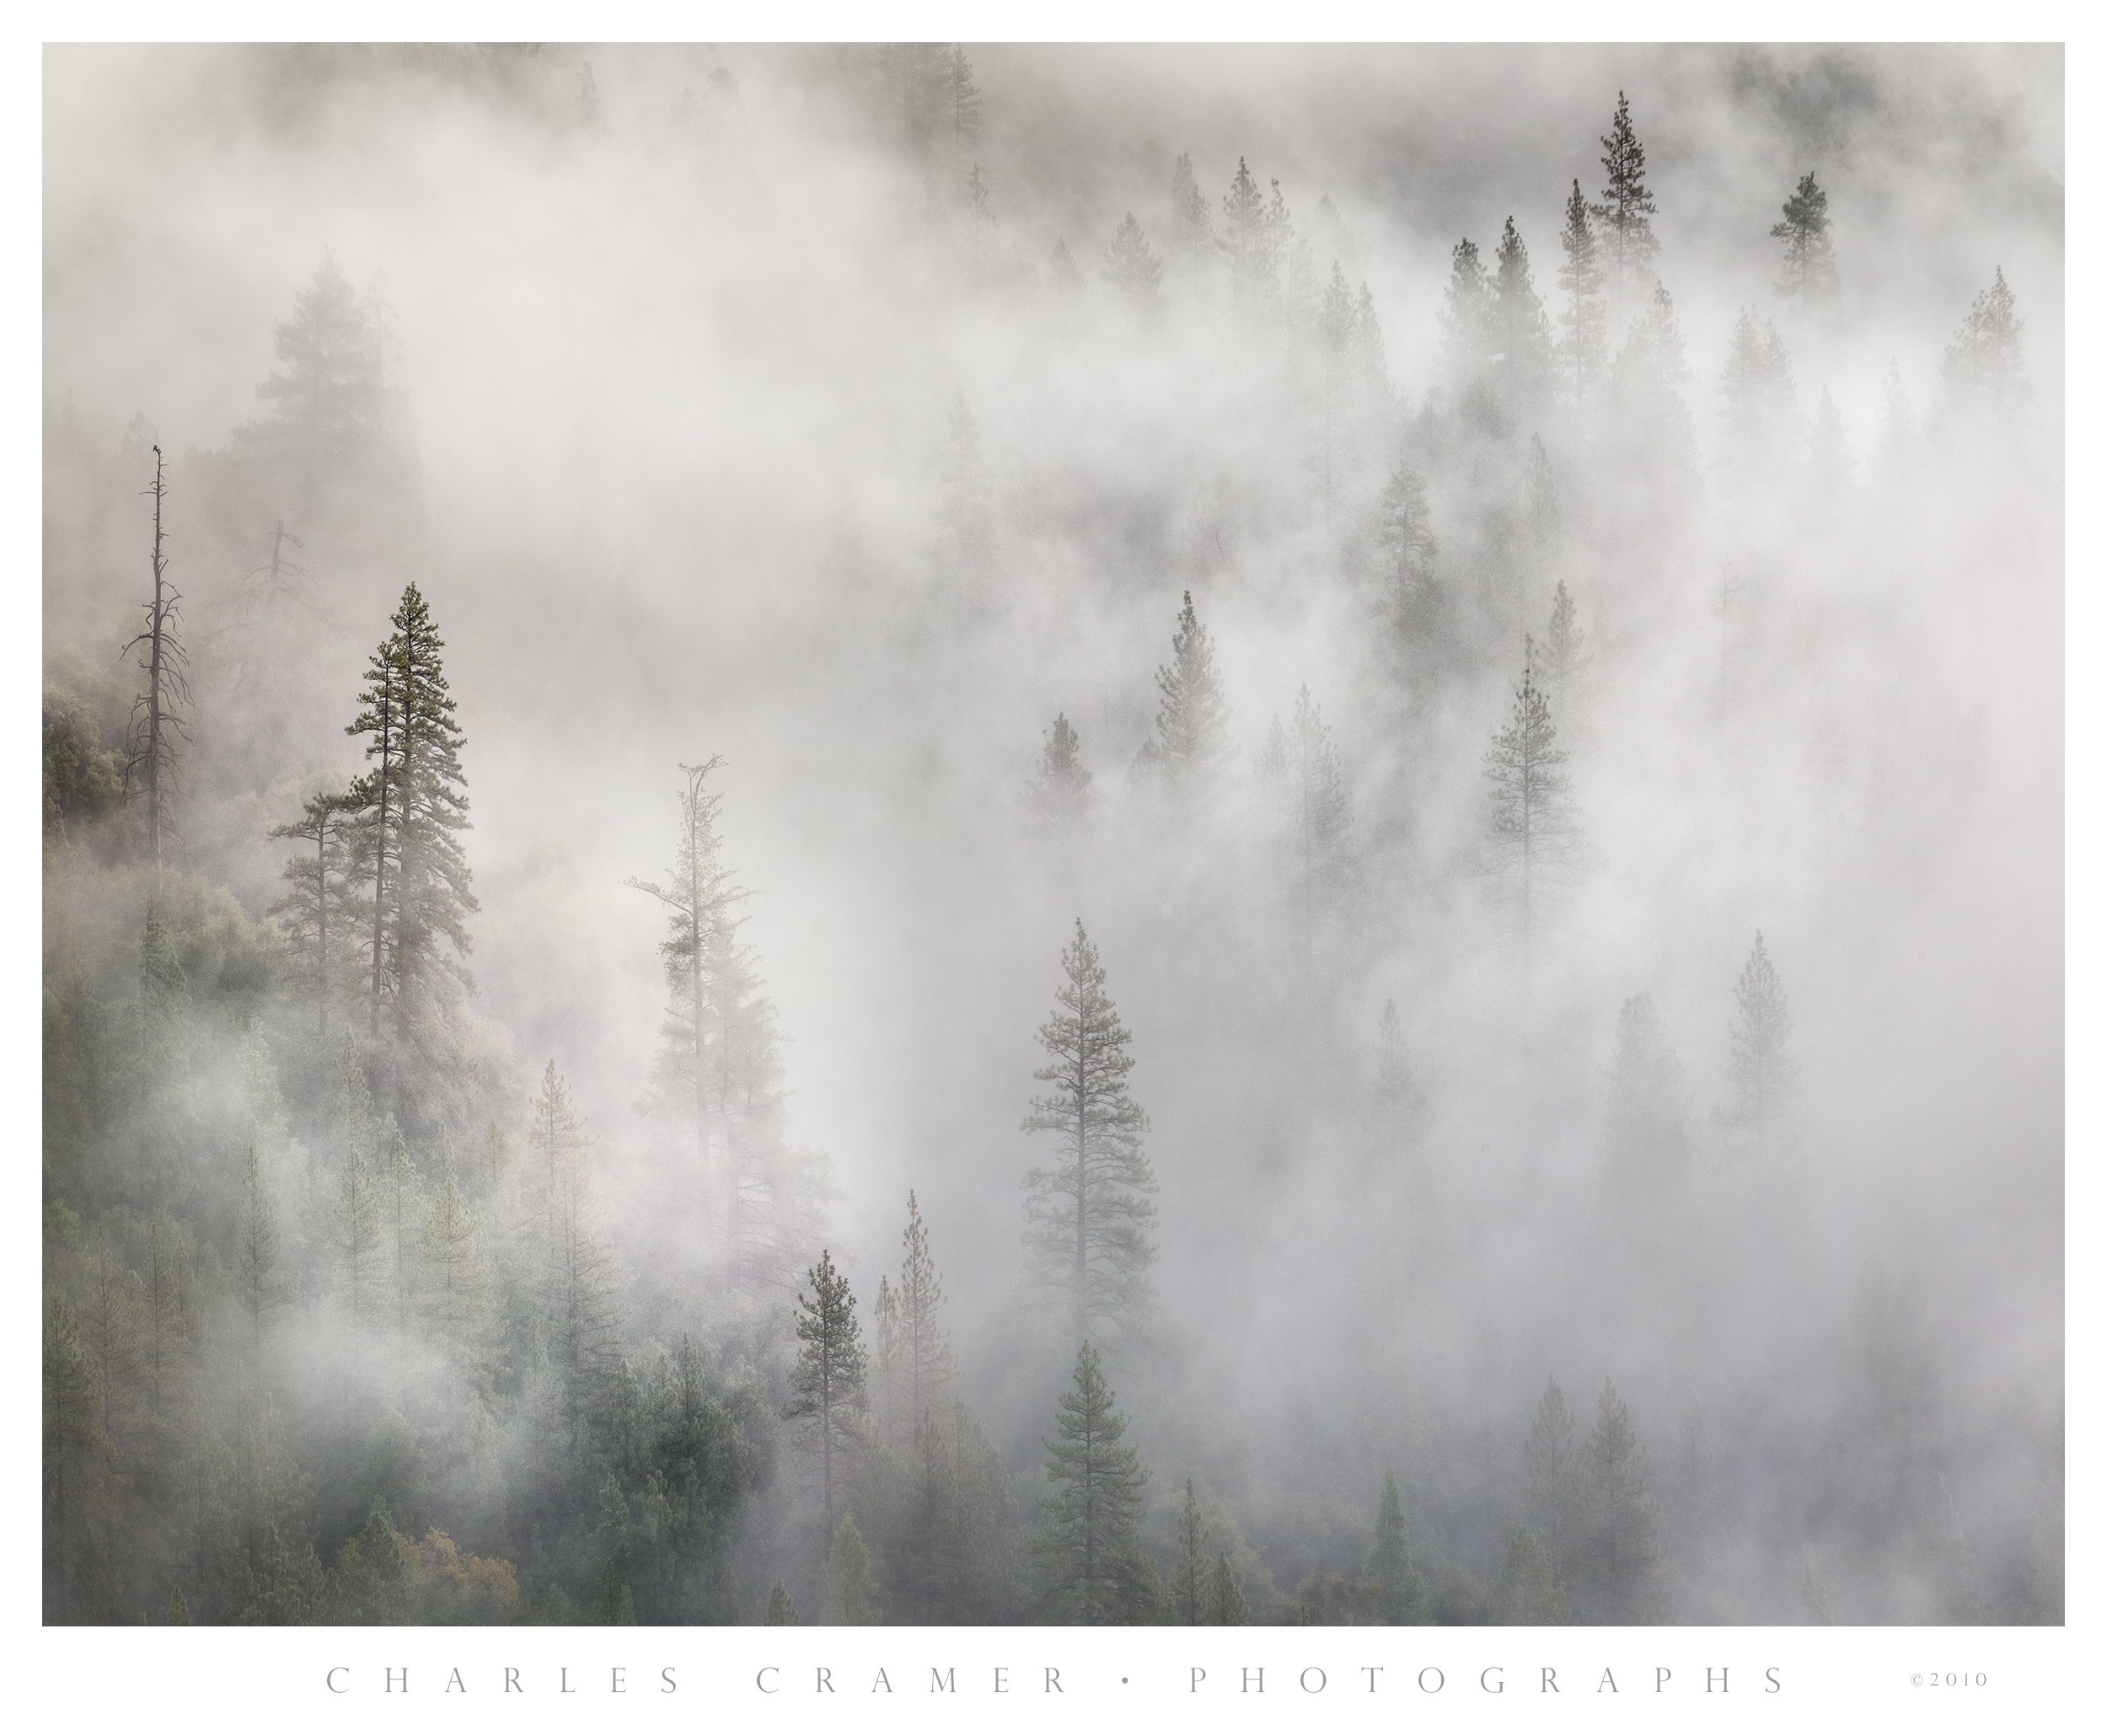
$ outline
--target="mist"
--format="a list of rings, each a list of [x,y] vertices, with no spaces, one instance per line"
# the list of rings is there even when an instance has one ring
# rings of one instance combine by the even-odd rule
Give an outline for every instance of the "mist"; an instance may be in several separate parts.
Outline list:
[[[778,1586],[807,1620],[2054,1622],[2062,1620],[2062,57],[2056,49],[47,49],[45,126],[46,1620],[764,1620]],[[347,731],[410,584],[440,635],[467,801],[468,946],[382,936],[352,806],[342,884],[365,951],[314,968],[272,830],[382,764]],[[1027,1241],[1026,1178],[1062,1137],[1026,1129],[1080,924],[1126,1031],[1155,1209],[1144,1242],[1068,1279]],[[1088,1338],[1145,1471],[1108,1591],[1064,1568],[1047,1446]],[[711,758],[723,981],[692,1049],[745,1068],[743,1104],[681,1117],[668,920],[688,774]],[[910,1190],[941,1278],[949,1519],[909,1498],[937,1429],[890,1399],[877,1294],[899,1283]],[[155,445],[189,665],[164,841],[144,816],[133,637],[152,591]],[[855,1293],[869,1390],[838,1423],[800,1408],[822,1251]],[[300,399],[302,323],[327,287],[357,350],[337,421]],[[591,1255],[591,1353],[553,1324],[547,1236],[560,1193]],[[383,1303],[362,1301],[346,1205],[367,1171],[415,1196],[375,1246]],[[1642,246],[1600,208],[1619,100],[1644,148]],[[1826,196],[1816,270],[1795,287],[1777,225],[1807,174]],[[445,1190],[476,1277],[473,1320],[433,1288]],[[1576,297],[1561,233],[1577,185],[1600,281]],[[1189,754],[1177,694],[1216,679],[1225,720]],[[432,1533],[485,1564],[477,1594],[434,1590]],[[1225,1590],[1195,1591],[1188,1481]],[[1161,282],[1107,255],[1131,212]],[[164,1241],[186,1250],[182,1307],[159,1299]],[[1557,1383],[1579,1470],[1549,1464]],[[1494,267],[1510,217],[1530,276]],[[1050,743],[1071,725],[1087,794]],[[1752,1041],[1777,1095],[1751,1110]]]

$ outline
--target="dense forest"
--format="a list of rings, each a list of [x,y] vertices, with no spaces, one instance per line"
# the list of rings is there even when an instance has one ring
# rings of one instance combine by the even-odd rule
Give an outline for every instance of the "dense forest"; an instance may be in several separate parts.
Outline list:
[[[916,46],[812,51],[69,50],[48,54],[43,683],[43,1586],[48,1623],[2048,1623],[2062,1620],[2061,127],[2029,146],[2008,91],[2061,90],[2061,61],[1943,51],[1578,56],[1176,56]],[[1943,142],[1943,101],[2002,119]],[[1561,94],[1508,120],[1510,77]]]

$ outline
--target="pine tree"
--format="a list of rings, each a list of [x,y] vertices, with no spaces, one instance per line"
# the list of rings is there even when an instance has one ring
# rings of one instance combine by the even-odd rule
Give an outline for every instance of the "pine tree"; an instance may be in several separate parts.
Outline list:
[[[599,1232],[592,1194],[590,1139],[575,1112],[566,1083],[549,1060],[532,1110],[530,1204],[540,1223],[538,1299],[541,1337],[555,1383],[564,1449],[573,1466],[582,1463],[594,1415],[615,1358],[613,1258]]]
[[[1606,1380],[1599,1404],[1597,1423],[1580,1454],[1579,1467],[1584,1520],[1578,1547],[1578,1579],[1590,1620],[1616,1625],[1634,1625],[1659,1619],[1660,1565],[1655,1541],[1656,1519],[1644,1450],[1633,1431],[1627,1410],[1611,1383]]]
[[[249,1321],[252,1351],[260,1355],[265,1317],[283,1301],[286,1285],[277,1269],[280,1240],[276,1214],[260,1165],[256,1141],[253,1135],[245,1144],[239,1167],[240,1198],[238,1205],[236,1278],[238,1295]]]
[[[1252,1618],[1249,1605],[1231,1568],[1226,1551],[1220,1551],[1210,1572],[1203,1619],[1206,1625],[1225,1626],[1249,1625]]]
[[[476,1222],[450,1165],[432,1192],[419,1241],[422,1276],[421,1312],[426,1331],[447,1361],[458,1394],[465,1390],[472,1379],[484,1327],[487,1282]]]
[[[1638,474],[1665,478],[1680,488],[1676,477],[1691,461],[1696,442],[1695,428],[1681,389],[1691,378],[1686,344],[1669,292],[1657,281],[1649,305],[1632,322],[1625,344],[1612,367],[1612,386],[1627,439],[1633,448],[1633,461]]]
[[[1377,1607],[1381,1621],[1388,1625],[1407,1625],[1421,1620],[1426,1590],[1421,1574],[1411,1561],[1399,1494],[1393,1471],[1386,1465],[1385,1487],[1364,1570],[1367,1578],[1379,1588]]]
[[[953,44],[942,56],[937,75],[936,89],[938,124],[954,180],[973,158],[983,130],[983,100],[977,88],[971,66],[962,45]]]
[[[882,1275],[872,1308],[873,1335],[871,1364],[873,1398],[882,1437],[887,1445],[898,1446],[903,1419],[911,1427],[914,1420],[904,1393],[905,1358],[901,1332],[898,1298],[887,1275]]]
[[[910,1413],[919,1425],[927,1412],[941,1404],[954,1374],[952,1353],[938,1319],[945,1300],[942,1281],[928,1249],[928,1234],[914,1192],[909,1191],[908,1222],[902,1238],[905,1251],[896,1294],[905,1394]]]
[[[1626,999],[1618,1017],[1616,1050],[1609,1080],[1606,1133],[1611,1179],[1628,1198],[1659,1205],[1663,1192],[1684,1179],[1689,1156],[1682,1073],[1650,994]]]
[[[1297,906],[1305,948],[1311,945],[1319,915],[1332,916],[1343,909],[1352,874],[1351,806],[1332,732],[1305,684],[1299,692],[1292,731],[1284,729],[1276,717],[1261,773],[1273,790],[1284,851],[1292,864]]]
[[[1100,275],[1126,305],[1139,313],[1150,313],[1161,307],[1163,261],[1153,252],[1132,212],[1128,211],[1105,250]]]
[[[1203,806],[1218,788],[1233,750],[1226,728],[1231,714],[1225,703],[1222,683],[1214,666],[1211,637],[1198,619],[1189,591],[1186,591],[1173,639],[1173,662],[1155,670],[1155,681],[1161,697],[1155,737],[1145,744],[1138,762],[1145,769],[1161,774],[1175,798],[1190,806]]]
[[[391,1128],[381,1176],[383,1208],[392,1245],[394,1326],[398,1336],[406,1336],[414,1286],[416,1209],[419,1176],[400,1129]]]
[[[795,1329],[802,1347],[790,1379],[794,1396],[782,1414],[799,1425],[805,1445],[818,1448],[821,1467],[823,1508],[831,1530],[834,1519],[836,1449],[846,1455],[860,1439],[863,1414],[867,1406],[866,1359],[848,1278],[834,1267],[829,1252],[823,1249],[820,1262],[806,1274],[813,1294],[798,1294]]]
[[[1095,1348],[1086,1342],[1079,1349],[1072,1387],[1059,1398],[1056,1441],[1048,1441],[1049,1493],[1043,1499],[1043,1522],[1036,1540],[1041,1577],[1041,1602],[1049,1620],[1094,1626],[1129,1623],[1147,1613],[1147,1583],[1139,1532],[1146,1475],[1135,1447],[1123,1442],[1127,1419],[1113,1408],[1114,1395],[1105,1383]]]
[[[361,713],[346,732],[370,736],[367,755],[379,763],[353,785],[358,858],[373,885],[372,996],[368,1030],[378,1037],[383,1005],[394,1014],[396,1113],[409,1124],[423,1125],[407,1090],[412,1081],[429,1082],[443,1069],[442,1027],[459,990],[470,986],[464,962],[469,949],[465,918],[479,908],[458,834],[468,828],[468,804],[458,755],[464,744],[438,653],[444,648],[415,584],[407,587],[391,623],[394,630],[373,655]]]
[[[1804,174],[1783,207],[1783,220],[1772,227],[1768,233],[1783,244],[1783,257],[1777,287],[1780,295],[1796,299],[1804,315],[1815,301],[1834,293],[1837,281],[1827,212],[1828,194],[1819,187],[1812,171]]]
[[[1514,896],[1526,976],[1536,930],[1541,926],[1547,897],[1579,858],[1581,831],[1570,796],[1570,782],[1545,695],[1536,683],[1533,639],[1525,638],[1524,672],[1510,719],[1484,756],[1483,770],[1488,786],[1488,839],[1493,865]]]
[[[1526,1525],[1517,1531],[1508,1550],[1493,1597],[1493,1621],[1502,1626],[1563,1625],[1568,1619],[1563,1595],[1554,1579],[1550,1554]]]
[[[592,1616],[597,1626],[635,1626],[634,1597],[630,1580],[635,1530],[628,1501],[612,1472],[604,1478],[598,1494],[601,1519],[596,1538],[601,1564]]]
[[[1209,1534],[1205,1527],[1192,1479],[1188,1476],[1176,1527],[1176,1568],[1173,1590],[1180,1617],[1186,1626],[1198,1626],[1202,1619],[1204,1580],[1208,1569],[1204,1550]]]
[[[1555,1378],[1550,1378],[1524,1447],[1528,1480],[1527,1509],[1530,1522],[1546,1550],[1550,1576],[1554,1583],[1563,1584],[1567,1575],[1569,1553],[1579,1520],[1579,1468],[1575,1444],[1575,1424]]]
[[[625,883],[656,898],[667,912],[667,933],[658,946],[670,998],[653,1071],[650,1107],[682,1129],[693,1157],[689,1184],[698,1199],[709,1188],[711,1171],[710,1083],[725,1045],[724,1010],[714,968],[723,954],[719,937],[732,908],[745,895],[721,860],[716,818],[723,796],[705,790],[708,775],[724,764],[715,755],[702,764],[679,766],[687,781],[680,798],[680,828],[673,866],[665,886],[633,877]],[[717,1054],[709,1052],[713,1027],[717,1037]]]
[[[1215,244],[1208,205],[1198,188],[1189,153],[1181,153],[1174,163],[1169,192],[1173,237],[1181,257],[1190,265],[1212,253]]]
[[[378,1259],[383,1231],[382,1203],[374,1185],[366,1137],[343,1140],[337,1208],[339,1244],[343,1266],[346,1310],[354,1327],[364,1326],[376,1316],[382,1301]]]
[[[1085,287],[1083,275],[1064,239],[1058,237],[1048,257],[1046,279],[1048,288],[1058,297],[1072,299],[1080,296]]]
[[[1078,919],[1075,942],[1062,955],[1065,980],[1056,991],[1057,1010],[1038,1032],[1038,1042],[1052,1058],[1034,1077],[1054,1088],[1050,1095],[1035,1097],[1022,1130],[1051,1132],[1060,1137],[1059,1163],[1027,1172],[1025,1240],[1043,1283],[1066,1294],[1075,1337],[1080,1343],[1102,1326],[1133,1334],[1139,1330],[1151,1296],[1146,1273],[1156,1252],[1147,1235],[1155,1217],[1155,1181],[1141,1144],[1148,1119],[1127,1091],[1129,1033],[1120,1025],[1097,952]]]
[[[1043,753],[1037,774],[1024,793],[1024,804],[1037,822],[1059,836],[1070,836],[1086,818],[1091,806],[1091,772],[1081,762],[1079,735],[1062,712],[1043,737]]]
[[[1281,299],[1280,266],[1292,239],[1292,228],[1278,180],[1272,181],[1269,201],[1240,156],[1238,171],[1223,200],[1225,233],[1218,244],[1230,255],[1232,310],[1246,319],[1269,315],[1278,310]]]
[[[1746,1139],[1750,1155],[1759,1164],[1787,1150],[1793,1131],[1793,1112],[1800,1069],[1789,1048],[1792,1026],[1783,984],[1759,930],[1736,989],[1738,1019],[1729,1025],[1730,1054],[1725,1075],[1734,1091],[1733,1101],[1716,1113],[1720,1127]]]
[[[1631,124],[1627,99],[1621,91],[1611,134],[1600,139],[1606,153],[1601,159],[1606,179],[1603,200],[1590,207],[1591,214],[1602,221],[1609,297],[1613,314],[1622,311],[1633,281],[1640,280],[1659,249],[1649,220],[1658,208],[1644,181],[1644,151]]]
[[[1559,318],[1567,332],[1563,342],[1564,374],[1576,403],[1586,400],[1600,374],[1604,340],[1603,273],[1588,206],[1575,179],[1567,204],[1560,241],[1564,256],[1558,279],[1567,301]]]
[[[1781,338],[1767,319],[1760,320],[1746,308],[1739,318],[1720,383],[1722,426],[1720,464],[1731,483],[1748,486],[1761,484],[1774,473],[1795,447],[1800,429],[1790,358]]]
[[[1384,551],[1385,603],[1393,631],[1402,646],[1422,652],[1432,645],[1441,624],[1442,602],[1434,570],[1438,544],[1433,532],[1424,480],[1400,457],[1395,464],[1381,501],[1377,543]]]
[[[1445,305],[1439,317],[1444,368],[1453,390],[1461,396],[1488,366],[1497,353],[1495,281],[1486,272],[1477,245],[1466,238],[1460,240],[1452,250],[1450,275],[1445,291]]]
[[[143,653],[137,666],[147,678],[145,689],[134,703],[126,779],[137,778],[145,789],[147,860],[158,876],[173,839],[168,806],[174,790],[178,743],[187,730],[183,714],[190,701],[187,655],[180,633],[181,595],[167,579],[168,560],[164,549],[164,511],[167,490],[163,457],[158,444],[153,445],[154,479],[147,491],[155,503],[151,560],[153,592],[145,608],[145,625],[125,649]]]
[[[330,916],[337,916],[338,946],[346,955],[353,943],[349,836],[351,826],[349,800],[342,795],[321,792],[304,801],[301,819],[271,828],[271,839],[296,839],[314,846],[312,858],[303,853],[288,859],[281,873],[289,890],[266,913],[280,918],[292,955],[305,966],[315,1007],[319,1043],[326,1048],[329,1037],[329,1012],[338,968],[330,950]]]
[[[1585,635],[1579,623],[1576,607],[1563,580],[1556,586],[1547,630],[1545,672],[1553,694],[1569,704],[1571,684],[1585,659]]]
[[[2024,373],[2023,344],[2024,322],[2016,316],[2016,302],[1998,266],[1992,286],[1978,294],[1944,355],[1942,381],[1956,412],[1993,431],[2005,431],[2023,418],[2034,392]]]
[[[773,1584],[764,1618],[764,1626],[799,1626],[799,1618],[782,1580],[779,1577]]]
[[[852,1516],[844,1514],[834,1529],[825,1567],[822,1622],[832,1626],[879,1625],[883,1619],[878,1589],[872,1576],[869,1551]]]
[[[1535,287],[1526,247],[1509,215],[1496,253],[1491,320],[1498,354],[1504,399],[1510,417],[1517,419],[1531,414],[1540,402],[1550,375],[1551,336],[1541,300]]]

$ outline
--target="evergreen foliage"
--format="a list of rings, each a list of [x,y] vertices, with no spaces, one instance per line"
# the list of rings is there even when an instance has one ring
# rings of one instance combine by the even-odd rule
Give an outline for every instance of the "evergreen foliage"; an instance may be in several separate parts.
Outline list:
[[[831,1527],[835,1503],[837,1449],[846,1458],[861,1441],[867,1401],[867,1359],[848,1280],[833,1264],[829,1251],[823,1250],[819,1263],[806,1274],[812,1294],[798,1294],[795,1330],[801,1346],[790,1378],[793,1396],[784,1411],[785,1418],[797,1425],[799,1439],[819,1459],[823,1509]]]
[[[1760,1164],[1779,1156],[1789,1148],[1794,1128],[1799,1068],[1789,1048],[1793,1026],[1782,982],[1759,930],[1736,988],[1737,1017],[1729,1024],[1729,1058],[1725,1076],[1733,1091],[1732,1100],[1717,1112],[1718,1123]]]
[[[1797,300],[1803,314],[1817,301],[1835,292],[1837,282],[1827,210],[1828,196],[1810,171],[1803,174],[1794,190],[1783,206],[1783,219],[1769,231],[1771,237],[1783,243],[1783,258],[1777,287],[1781,295]]]
[[[1212,638],[1198,619],[1190,591],[1186,591],[1173,639],[1173,661],[1155,671],[1155,682],[1161,698],[1154,737],[1144,744],[1137,762],[1143,770],[1161,776],[1174,800],[1189,808],[1203,806],[1219,790],[1233,750],[1226,728],[1231,714],[1225,703],[1221,679],[1215,668]]]
[[[1161,306],[1163,262],[1150,248],[1132,211],[1128,212],[1106,248],[1100,275],[1123,303],[1138,312],[1150,313]]]
[[[1402,1625],[1419,1621],[1426,1594],[1423,1580],[1411,1559],[1399,1494],[1393,1471],[1386,1465],[1383,1494],[1364,1570],[1366,1577],[1378,1587],[1377,1610],[1381,1621],[1389,1625]]]
[[[1098,953],[1078,919],[1075,940],[1063,953],[1064,981],[1056,989],[1057,1010],[1037,1033],[1050,1061],[1033,1076],[1054,1090],[1034,1100],[1021,1128],[1059,1136],[1057,1162],[1027,1172],[1025,1242],[1042,1283],[1062,1294],[1076,1342],[1084,1343],[1102,1329],[1132,1337],[1144,1327],[1152,1294],[1146,1273],[1156,1251],[1148,1235],[1155,1219],[1155,1180],[1142,1146],[1147,1117],[1127,1091],[1126,1079],[1134,1064]]]
[[[1534,639],[1525,639],[1523,675],[1509,723],[1497,733],[1483,759],[1483,774],[1488,786],[1488,839],[1493,866],[1515,909],[1525,968],[1537,934],[1545,920],[1548,899],[1578,861],[1582,836],[1564,764],[1568,755],[1558,745],[1547,698],[1536,683]]]
[[[1150,1618],[1159,1589],[1146,1567],[1139,1532],[1146,1475],[1135,1447],[1123,1440],[1127,1419],[1113,1407],[1114,1395],[1105,1383],[1096,1350],[1087,1341],[1079,1349],[1072,1386],[1059,1401],[1057,1440],[1047,1442],[1049,1492],[1042,1503],[1043,1521],[1036,1540],[1041,1609],[1048,1620],[1086,1625],[1131,1625]]]

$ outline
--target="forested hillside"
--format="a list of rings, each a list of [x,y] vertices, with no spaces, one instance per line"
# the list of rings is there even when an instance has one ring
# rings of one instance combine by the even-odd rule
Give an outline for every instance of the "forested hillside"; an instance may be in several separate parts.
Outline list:
[[[1238,54],[919,46],[826,50],[60,50],[47,55],[42,892],[44,1617],[51,1623],[2052,1623],[2062,1620],[2061,139],[2016,119],[2061,90],[2060,56],[1942,51]]]

